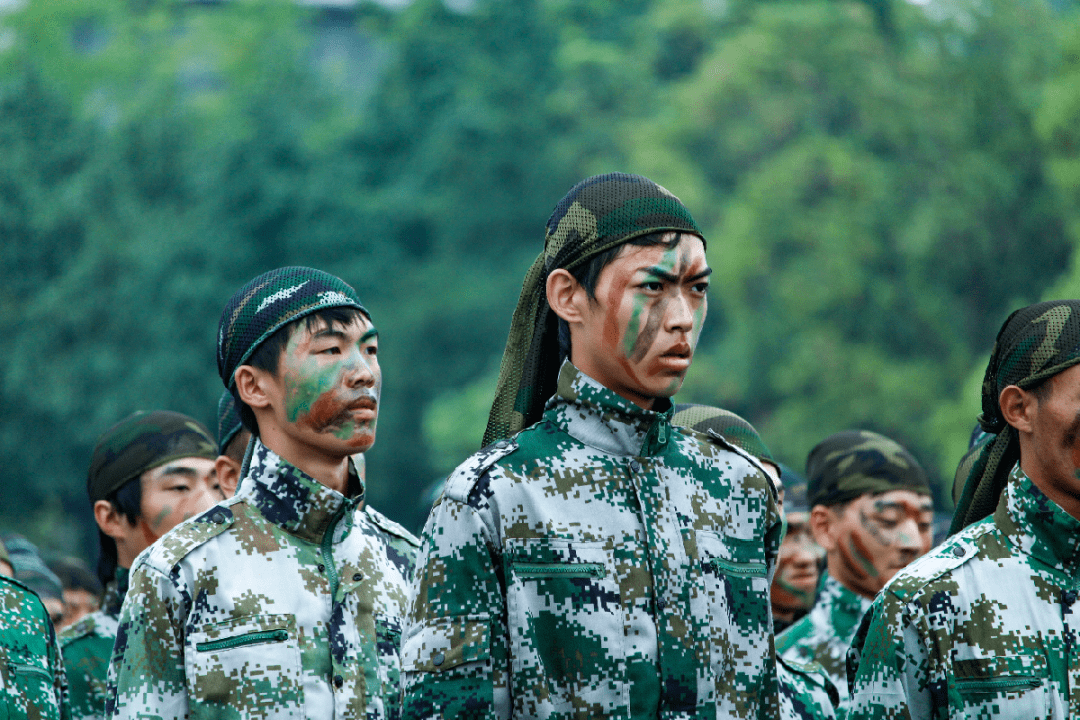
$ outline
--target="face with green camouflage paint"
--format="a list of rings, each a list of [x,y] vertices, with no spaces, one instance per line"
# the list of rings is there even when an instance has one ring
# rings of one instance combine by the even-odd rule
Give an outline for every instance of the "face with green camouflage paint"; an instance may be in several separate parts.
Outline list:
[[[581,323],[571,323],[572,360],[578,368],[597,381],[643,408],[650,409],[657,398],[670,397],[680,389],[690,365],[707,309],[708,269],[703,241],[696,235],[669,233],[664,238],[673,244],[646,246],[624,245],[618,255],[600,273],[595,290],[595,298],[585,305]]]
[[[145,471],[141,476],[142,492],[141,516],[131,535],[139,535],[145,543],[144,547],[148,546],[181,522],[205,511],[223,498],[216,479],[214,461],[206,458],[188,457],[169,461],[163,465]]]
[[[816,539],[827,550],[828,572],[842,584],[858,594],[871,598],[901,569],[929,550],[932,544],[933,507],[931,497],[906,490],[895,490],[879,494],[863,494],[841,507],[815,506],[814,513],[823,508],[831,518],[825,535],[815,530]]]

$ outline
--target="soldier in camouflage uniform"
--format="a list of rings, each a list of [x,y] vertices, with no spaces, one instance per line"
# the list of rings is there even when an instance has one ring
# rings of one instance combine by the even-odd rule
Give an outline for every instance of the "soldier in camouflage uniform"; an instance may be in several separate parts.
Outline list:
[[[993,437],[975,446],[958,470],[956,491],[960,496],[951,538],[901,572],[875,600],[855,640],[848,664],[853,683],[851,718],[881,720],[952,717],[1037,720],[1080,717],[1080,657],[1078,653],[1080,566],[1080,445],[1077,432],[1080,414],[1080,300],[1039,303],[1012,313],[1000,331],[983,381],[981,425]]]
[[[251,432],[243,427],[235,402],[230,391],[226,390],[219,399],[217,417],[218,421],[217,428],[218,456],[215,461],[215,472],[223,494],[226,499],[231,498],[236,492],[247,447],[251,438]]]
[[[846,655],[862,617],[877,592],[900,569],[931,548],[933,511],[927,475],[913,456],[898,443],[873,432],[854,430],[834,434],[813,448],[807,460],[808,498],[811,509],[810,525],[816,540],[826,550],[827,566],[816,601],[809,614],[776,637],[777,654],[791,661],[821,663],[835,686],[847,695]]]
[[[256,435],[246,472],[234,497],[176,529],[137,560],[122,613],[110,674],[109,714],[112,718],[159,717],[343,718],[347,720],[397,718],[399,709],[399,642],[410,570],[418,542],[407,531],[364,504],[364,487],[349,458],[373,444],[382,376],[377,359],[377,333],[353,289],[336,277],[308,268],[282,268],[256,278],[233,296],[223,313],[219,329],[218,360],[222,380],[233,393],[244,424]]]
[[[99,529],[101,563],[98,571],[106,581],[102,608],[60,632],[59,639],[69,682],[72,717],[79,719],[102,718],[105,711],[107,672],[115,640],[120,609],[127,590],[129,570],[136,556],[155,539],[183,520],[203,512],[220,499],[211,477],[216,446],[207,429],[191,417],[171,411],[136,412],[108,429],[99,438],[92,454],[86,487]]]
[[[639,176],[612,174],[583,180],[559,204],[549,222],[545,248],[526,278],[508,342],[484,448],[452,473],[426,524],[403,645],[406,718],[776,717],[779,708],[767,589],[782,528],[773,488],[755,460],[722,439],[673,428],[671,396],[680,387],[704,318],[708,271],[701,234],[683,205],[666,190]]]
[[[70,718],[67,695],[67,683],[54,629],[45,606],[29,588],[10,577],[0,575],[0,718],[31,718],[43,720],[57,720]]]

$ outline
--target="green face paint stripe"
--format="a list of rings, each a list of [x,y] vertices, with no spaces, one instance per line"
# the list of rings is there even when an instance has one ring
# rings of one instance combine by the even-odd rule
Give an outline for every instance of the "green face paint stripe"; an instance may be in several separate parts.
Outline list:
[[[627,358],[631,356],[638,339],[641,325],[641,316],[649,299],[647,295],[635,294],[633,302],[633,308],[630,320],[627,325],[622,342],[624,354]]]
[[[173,508],[170,506],[165,506],[155,517],[152,521],[151,526],[155,528],[159,526],[164,520],[167,517],[173,512]]]
[[[365,343],[369,341],[374,338],[378,338],[379,334],[375,328],[371,328],[360,337],[359,343]]]
[[[290,422],[296,422],[300,415],[309,413],[318,398],[335,387],[340,373],[340,365],[336,364],[321,369],[312,357],[306,360],[290,375],[286,376],[286,413]]]

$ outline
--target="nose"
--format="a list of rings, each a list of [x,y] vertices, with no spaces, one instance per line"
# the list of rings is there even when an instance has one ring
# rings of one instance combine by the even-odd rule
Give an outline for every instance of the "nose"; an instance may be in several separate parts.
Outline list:
[[[922,549],[922,539],[919,532],[918,524],[914,518],[908,517],[898,525],[896,532],[896,546],[903,551],[908,551],[917,555],[921,553]]]
[[[669,331],[691,331],[693,327],[696,302],[684,292],[680,291],[669,303],[666,316]]]
[[[215,475],[213,470],[211,470],[203,475],[201,484],[202,492],[196,494],[192,499],[192,507],[189,508],[191,515],[197,515],[207,510],[217,504],[222,498],[220,492],[214,490]]]
[[[375,372],[373,368],[374,357],[365,355],[363,349],[354,347],[349,356],[345,369],[345,382],[352,387],[362,386],[369,387],[373,386],[375,381]]]

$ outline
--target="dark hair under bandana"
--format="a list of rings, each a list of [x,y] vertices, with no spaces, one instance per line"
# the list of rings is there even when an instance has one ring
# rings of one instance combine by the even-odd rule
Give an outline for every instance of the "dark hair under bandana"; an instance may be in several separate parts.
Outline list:
[[[673,194],[645,177],[620,172],[591,177],[576,184],[557,205],[547,224],[544,250],[533,263],[525,278],[502,360],[496,393],[482,445],[509,437],[540,419],[545,401],[555,392],[559,364],[557,318],[550,310],[546,297],[546,278],[557,268],[571,269],[604,251],[647,233],[673,231],[703,236],[689,212]]]
[[[929,482],[925,471],[911,453],[898,443],[877,433],[863,430],[848,430],[829,436],[812,449],[807,460],[806,472],[808,480],[807,499],[811,508],[816,505],[831,506],[846,502],[868,493],[875,494],[898,490],[908,490],[921,494],[930,494]]]
[[[982,412],[978,418],[981,428],[989,435],[981,439],[960,462],[954,481],[953,493],[956,509],[950,529],[950,535],[992,514],[1011,471],[1020,456],[1018,432],[1007,423],[1001,413],[999,399],[1002,390],[1011,384],[1026,390],[1080,362],[1080,300],[1059,300],[1040,303],[1017,310],[1008,317],[999,332],[984,377],[981,396]]]
[[[243,427],[235,402],[230,391],[226,390],[219,399],[217,413],[217,441],[219,454],[224,454],[229,443]]]
[[[216,442],[204,426],[189,416],[169,411],[140,412],[133,414],[116,424],[101,435],[93,451],[88,474],[87,488],[91,503],[102,499],[145,471],[179,458],[196,457],[215,459],[218,455]]]
[[[255,278],[234,294],[227,304],[220,318],[218,335],[217,358],[219,373],[226,388],[232,388],[236,368],[245,363],[257,347],[281,327],[321,309],[337,307],[353,307],[370,316],[359,300],[354,289],[339,278],[319,270],[305,267],[286,267],[270,271]]]
[[[768,448],[753,425],[740,416],[727,410],[698,404],[680,404],[675,406],[673,415],[670,421],[672,425],[688,428],[697,432],[706,433],[711,429],[730,443],[756,458],[776,463]]]

